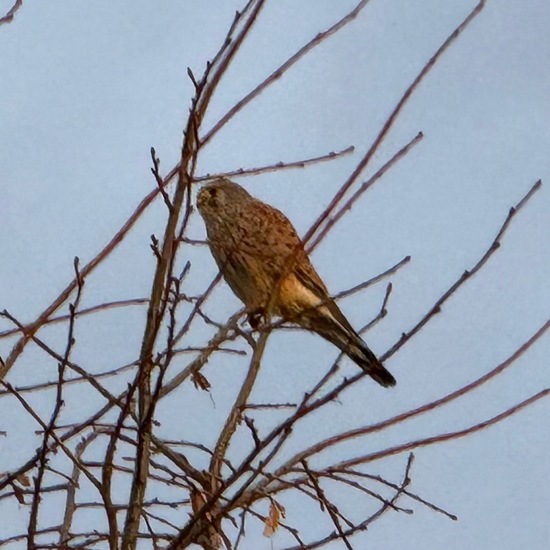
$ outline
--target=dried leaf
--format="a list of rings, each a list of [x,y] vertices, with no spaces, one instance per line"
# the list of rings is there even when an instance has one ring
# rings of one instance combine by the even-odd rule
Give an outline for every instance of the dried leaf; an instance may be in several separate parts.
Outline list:
[[[197,513],[199,509],[205,504],[206,500],[205,495],[200,491],[194,488],[191,491],[191,501],[193,512]]]
[[[25,487],[29,487],[30,486],[30,482],[29,477],[25,474],[21,474],[16,478],[18,482],[19,483],[23,486]]]
[[[196,388],[199,388],[205,391],[209,390],[211,386],[206,377],[199,372],[196,372],[192,374],[192,379],[194,383]]]
[[[11,486],[13,490],[15,496],[20,505],[24,505],[25,503],[24,496],[23,492],[19,486],[12,482]]]
[[[271,537],[278,529],[281,515],[284,519],[285,515],[285,508],[274,500],[271,500],[268,517],[264,518],[265,527],[263,533],[264,537]]]
[[[198,521],[196,527],[199,534],[195,542],[206,550],[218,550],[223,545],[223,540],[217,531],[215,526],[212,522],[212,514],[207,513],[204,519]],[[197,512],[205,503],[207,499],[205,493],[195,488],[192,488],[191,493],[191,501],[193,512]]]

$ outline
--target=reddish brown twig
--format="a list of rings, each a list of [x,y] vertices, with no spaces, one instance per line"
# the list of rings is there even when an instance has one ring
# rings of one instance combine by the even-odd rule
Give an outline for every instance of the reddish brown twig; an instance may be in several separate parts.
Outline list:
[[[22,7],[23,1],[21,0],[15,0],[15,2],[13,6],[8,10],[4,16],[0,18],[0,25],[2,24],[11,23],[13,20],[17,11]]]

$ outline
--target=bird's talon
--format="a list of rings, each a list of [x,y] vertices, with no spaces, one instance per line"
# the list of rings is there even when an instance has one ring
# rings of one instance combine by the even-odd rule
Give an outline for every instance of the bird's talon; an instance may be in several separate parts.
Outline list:
[[[252,329],[254,330],[258,330],[263,323],[264,312],[262,309],[258,309],[248,314],[248,322]]]

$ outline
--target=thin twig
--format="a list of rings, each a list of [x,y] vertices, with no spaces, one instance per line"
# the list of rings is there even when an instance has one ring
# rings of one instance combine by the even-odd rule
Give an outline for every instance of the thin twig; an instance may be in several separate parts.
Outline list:
[[[354,146],[349,146],[341,151],[333,151],[327,154],[298,161],[281,161],[275,164],[252,168],[240,168],[236,170],[212,174],[207,174],[203,176],[196,176],[194,181],[199,183],[225,177],[225,178],[250,176],[287,169],[302,168],[325,161],[329,161],[353,153],[355,149]]]
[[[464,429],[440,434],[433,436],[412,441],[352,459],[342,461],[334,466],[336,469],[349,468],[359,464],[363,464],[415,449],[456,439],[469,435],[498,423],[550,394],[550,387],[539,392],[498,414],[486,420],[468,427]]]
[[[550,319],[545,324],[507,359],[490,372],[457,390],[441,398],[419,407],[370,426],[350,430],[321,441],[296,454],[288,460],[274,472],[274,477],[283,477],[302,461],[341,442],[380,431],[448,403],[457,398],[470,392],[475,388],[495,377],[511,365],[526,351],[537,342],[550,327]],[[252,489],[261,493],[266,491],[269,482],[265,481]],[[335,471],[345,466],[333,465]]]
[[[356,18],[370,0],[361,0],[358,4],[341,19],[336,23],[324,31],[319,33],[276,69],[261,83],[239,101],[224,115],[213,126],[202,138],[203,145],[206,145],[214,136],[218,132],[239,112],[254,99],[260,95],[263,91],[286,73],[290,68],[307,54],[332,35],[336,33]]]
[[[63,387],[66,369],[70,354],[74,346],[75,314],[78,308],[82,294],[84,281],[79,271],[79,260],[76,256],[74,260],[75,279],[77,283],[77,291],[74,303],[69,306],[70,311],[70,315],[66,345],[64,354],[58,365],[58,379],[55,404],[49,421],[44,430],[37,473],[34,479],[34,489],[28,528],[29,537],[28,540],[28,548],[31,549],[35,547],[35,538],[37,530],[38,513],[41,500],[41,488],[45,473],[48,458],[49,444],[50,438],[54,435],[55,426],[63,404]]]
[[[15,0],[14,4],[3,17],[0,18],[0,25],[2,24],[11,23],[13,20],[16,13],[21,7],[24,1],[20,0]]]
[[[362,184],[356,192],[329,218],[315,239],[313,239],[307,248],[308,251],[312,251],[328,233],[333,226],[350,210],[355,202],[391,168],[400,160],[405,157],[412,148],[421,141],[424,135],[420,132],[396,153],[370,178]]]
[[[335,195],[333,199],[312,225],[302,240],[307,244],[321,226],[329,217],[331,213],[354,183],[371,160],[395,122],[403,108],[419,85],[436,63],[441,56],[468,26],[471,22],[481,11],[485,4],[486,0],[480,0],[458,27],[452,32],[425,65],[404,93],[389,116],[378,134],[368,150],[348,178]]]
[[[334,505],[330,502],[329,502],[316,477],[309,468],[306,460],[302,461],[302,465],[306,474],[317,494],[317,495],[324,507],[327,511],[336,529],[339,536],[338,539],[342,541],[348,550],[353,550],[353,549],[346,535],[343,530],[337,515],[334,509]]]

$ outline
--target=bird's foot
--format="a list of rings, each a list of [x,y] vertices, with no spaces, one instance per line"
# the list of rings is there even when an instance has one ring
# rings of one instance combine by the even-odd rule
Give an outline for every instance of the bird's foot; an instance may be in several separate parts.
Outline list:
[[[259,330],[265,323],[265,312],[262,307],[248,313],[247,319],[249,324],[253,330]]]

